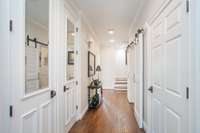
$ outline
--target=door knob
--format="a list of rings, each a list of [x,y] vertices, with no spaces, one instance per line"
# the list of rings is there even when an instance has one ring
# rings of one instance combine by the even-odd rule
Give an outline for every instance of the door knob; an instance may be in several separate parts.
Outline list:
[[[56,95],[56,91],[55,90],[51,90],[50,95],[51,98],[54,98]]]
[[[66,92],[68,90],[70,89],[65,86],[64,87],[64,92]]]
[[[153,93],[153,86],[150,86],[148,90],[152,93]]]

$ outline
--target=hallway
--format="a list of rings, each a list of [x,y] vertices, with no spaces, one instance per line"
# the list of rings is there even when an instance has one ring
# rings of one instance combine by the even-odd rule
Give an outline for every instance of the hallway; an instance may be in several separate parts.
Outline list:
[[[0,73],[0,133],[200,133],[200,108],[199,104],[200,98],[200,36],[200,0],[78,0],[0,0],[0,34],[1,38],[0,53],[1,62]]]
[[[143,131],[139,129],[134,116],[134,112],[133,107],[132,105],[128,103],[127,97],[127,93],[126,92],[110,90],[104,90],[104,96],[102,105],[96,110],[91,110],[86,113],[82,120],[79,121],[74,125],[70,131],[70,133],[144,133]]]

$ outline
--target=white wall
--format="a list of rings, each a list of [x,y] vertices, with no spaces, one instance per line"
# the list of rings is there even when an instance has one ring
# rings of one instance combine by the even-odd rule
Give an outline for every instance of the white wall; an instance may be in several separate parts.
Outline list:
[[[119,45],[117,46],[114,44],[113,44],[109,46],[102,45],[104,46],[101,46],[101,64],[102,68],[101,77],[103,84],[103,88],[108,89],[112,89],[114,88],[114,84],[115,78],[120,77],[127,77],[127,66],[125,64],[125,49],[124,47]]]
[[[134,38],[134,34],[136,33],[137,29],[142,27],[146,24],[144,23],[148,23],[149,19],[154,15],[157,10],[158,10],[165,0],[149,0],[145,1],[141,6],[142,7],[138,10],[137,17],[136,16],[135,20],[132,25],[133,25],[130,30],[129,33],[129,41],[132,41]],[[147,121],[148,116],[147,115],[147,95],[146,90],[149,88],[144,88],[145,90],[144,95],[145,93],[144,98],[144,120],[146,124],[148,124]],[[147,73],[144,74],[147,75]],[[145,87],[147,87],[146,84]],[[146,80],[148,79],[143,79]],[[144,45],[146,45],[145,43]],[[131,56],[130,58],[132,58]],[[132,86],[131,88],[133,88]]]
[[[99,47],[98,42],[95,38],[88,24],[82,19],[80,29],[80,50],[81,68],[81,78],[80,82],[81,86],[81,100],[80,107],[81,113],[84,113],[85,110],[88,106],[88,86],[90,82],[92,80],[91,76],[89,79],[88,74],[88,51],[90,51],[95,54],[96,58],[96,65],[99,65],[100,63],[100,51]],[[88,42],[90,41],[92,42],[89,48],[88,46]],[[96,75],[95,74],[94,78],[97,78],[97,72]]]

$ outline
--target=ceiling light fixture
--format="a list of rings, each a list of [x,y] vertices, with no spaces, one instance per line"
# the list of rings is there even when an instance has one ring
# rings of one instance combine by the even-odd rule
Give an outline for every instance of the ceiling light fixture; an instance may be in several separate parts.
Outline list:
[[[114,43],[116,41],[112,39],[111,38],[110,43]]]
[[[72,36],[75,36],[75,33],[71,33]]]
[[[108,32],[109,34],[113,35],[115,33],[114,29],[109,29]]]

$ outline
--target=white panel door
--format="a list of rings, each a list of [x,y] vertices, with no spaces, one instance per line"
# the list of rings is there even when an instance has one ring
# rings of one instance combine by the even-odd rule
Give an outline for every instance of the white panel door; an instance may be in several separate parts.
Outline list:
[[[76,101],[77,103],[76,98],[77,98],[76,93],[76,88],[75,88],[76,86],[75,81],[70,82],[66,83],[64,88],[66,88],[64,96],[65,98],[63,99],[65,99],[64,103],[65,109],[64,107],[65,111],[64,110],[65,114],[65,125],[67,129],[65,130],[68,130],[68,126],[72,123],[76,121],[76,115],[77,111],[76,113],[77,108],[76,105],[77,107]]]
[[[188,104],[187,97],[188,73],[188,59],[187,20],[187,15],[185,7],[185,0],[172,0],[167,3],[164,9],[153,23],[152,26],[152,35],[151,56],[152,60],[151,65],[152,70],[151,71],[152,87],[149,89],[152,93],[152,133],[188,133]]]
[[[65,72],[64,83],[64,106],[65,124],[65,128],[66,132],[68,132],[73,124],[74,124],[77,118],[77,108],[78,110],[77,101],[77,75],[76,77],[77,69],[77,65],[76,46],[77,48],[76,41],[77,33],[74,19],[67,12],[66,14],[68,15],[65,20],[65,49],[63,49],[65,54],[64,58],[63,59],[65,66],[63,72],[64,74]]]
[[[10,85],[12,96],[12,102],[13,112],[9,115],[11,115],[11,133],[55,133],[56,127],[56,116],[55,112],[56,94],[53,80],[55,76],[54,73],[55,68],[54,67],[55,62],[52,57],[55,57],[55,49],[53,49],[54,46],[51,39],[52,35],[51,14],[54,7],[51,0],[46,0],[44,1],[40,0],[36,1],[30,0],[11,0],[10,7],[11,19],[13,23],[12,31],[10,33],[10,76]]]

